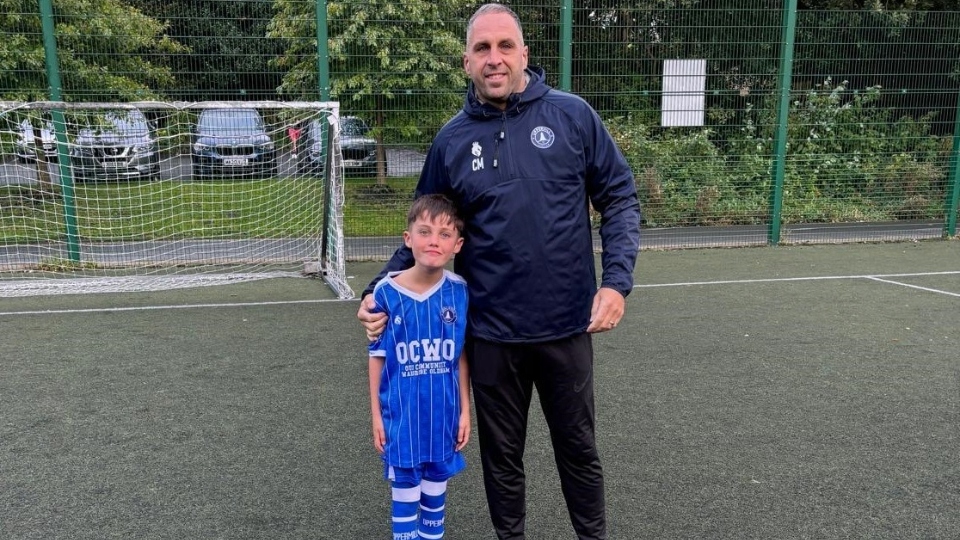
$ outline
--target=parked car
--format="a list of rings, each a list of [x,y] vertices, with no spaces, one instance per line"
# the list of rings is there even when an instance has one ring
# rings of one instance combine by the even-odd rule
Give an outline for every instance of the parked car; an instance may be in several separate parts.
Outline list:
[[[37,139],[39,138],[40,142],[44,155],[48,162],[58,161],[55,133],[51,121],[46,121],[39,129],[39,137],[38,136],[38,131],[32,124],[29,119],[25,119],[18,125],[17,138],[15,142],[16,154],[18,161],[22,163],[33,163],[37,157]]]
[[[160,173],[160,155],[158,141],[154,127],[139,109],[107,111],[102,117],[91,118],[87,126],[80,129],[70,148],[70,158],[74,181],[84,181],[90,179],[151,179],[158,178]]]
[[[354,172],[363,175],[375,175],[377,170],[376,145],[376,140],[369,136],[370,127],[360,118],[352,116],[340,117],[340,139],[343,158],[343,165],[347,173]],[[321,119],[310,121],[300,138],[300,151],[298,165],[300,172],[314,172],[318,174],[323,174],[325,165],[324,143]]]
[[[268,133],[260,112],[254,109],[205,109],[201,113],[196,127],[192,152],[193,173],[195,177],[202,178],[213,176],[275,176],[277,172],[277,158],[275,145]]]

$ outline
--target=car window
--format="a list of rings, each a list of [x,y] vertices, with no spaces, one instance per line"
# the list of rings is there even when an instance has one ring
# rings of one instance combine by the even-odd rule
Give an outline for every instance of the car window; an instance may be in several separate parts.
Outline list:
[[[261,118],[255,110],[210,110],[202,113],[198,123],[198,129],[203,132],[224,135],[256,133],[260,133],[264,131]]]
[[[342,118],[340,123],[341,130],[341,134],[351,136],[364,136],[368,130],[366,125],[361,120],[354,118]]]
[[[23,119],[19,125],[20,137],[31,138],[35,137],[37,129],[32,124],[29,119]],[[41,135],[45,137],[54,132],[53,125],[51,121],[47,120],[40,128]]]
[[[310,121],[308,126],[308,130],[311,136],[316,139],[322,139],[322,125],[320,119],[315,119]]]
[[[112,112],[107,114],[107,119],[114,129],[112,130],[119,134],[132,136],[137,135],[143,135],[147,134],[149,130],[146,119],[140,111],[123,111],[119,112]]]

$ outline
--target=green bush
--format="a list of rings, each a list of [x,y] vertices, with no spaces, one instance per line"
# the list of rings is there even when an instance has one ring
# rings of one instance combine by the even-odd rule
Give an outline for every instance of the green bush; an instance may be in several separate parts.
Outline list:
[[[915,118],[880,105],[881,89],[875,86],[860,91],[848,89],[846,82],[834,85],[830,78],[790,102],[783,187],[783,219],[788,222],[830,222],[872,220],[927,219],[941,217],[950,148],[946,140],[931,134],[933,112]],[[635,172],[647,224],[659,226],[699,224],[747,224],[768,221],[768,202],[771,196],[777,95],[770,93],[760,96],[758,105],[748,101],[742,110],[710,114],[719,124],[710,128],[654,128],[636,117],[618,117],[606,124]]]

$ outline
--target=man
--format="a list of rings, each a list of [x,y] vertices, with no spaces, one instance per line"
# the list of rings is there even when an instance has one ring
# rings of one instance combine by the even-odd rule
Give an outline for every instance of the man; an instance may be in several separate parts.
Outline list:
[[[482,5],[469,20],[463,65],[471,80],[463,109],[441,129],[429,150],[416,194],[443,193],[456,203],[465,221],[465,243],[455,260],[455,271],[466,279],[470,298],[467,355],[472,381],[485,488],[492,521],[499,539],[525,538],[525,480],[523,458],[529,406],[535,386],[549,427],[564,496],[573,527],[580,539],[607,539],[602,470],[595,441],[592,334],[613,329],[622,317],[639,246],[639,207],[633,175],[618,148],[590,106],[578,97],[547,87],[542,69],[528,67],[528,53],[517,14],[502,4]],[[597,288],[589,210],[591,205],[601,214],[602,280]],[[371,312],[372,299],[364,297],[358,315],[371,339],[380,333],[386,321]],[[410,251],[401,247],[387,264],[383,273],[412,265]]]

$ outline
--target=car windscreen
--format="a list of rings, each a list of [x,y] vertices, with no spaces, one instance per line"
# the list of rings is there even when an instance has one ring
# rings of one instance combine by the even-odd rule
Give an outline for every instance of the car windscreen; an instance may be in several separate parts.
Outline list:
[[[149,130],[146,120],[141,113],[120,113],[112,114],[107,114],[107,119],[112,126],[110,130],[116,133],[128,136],[142,136],[147,134]]]
[[[142,112],[136,110],[132,111],[111,111],[102,116],[98,115],[89,117],[82,121],[87,125],[80,132],[82,136],[103,135],[107,134],[126,137],[143,137],[149,133],[149,127],[147,121]]]
[[[230,135],[260,133],[264,131],[261,120],[257,112],[252,110],[232,110],[228,111],[206,111],[201,115],[198,126],[199,132],[217,135]]]
[[[360,121],[348,118],[345,118],[341,120],[340,126],[342,135],[349,136],[362,136],[366,135],[367,129],[365,125]]]

